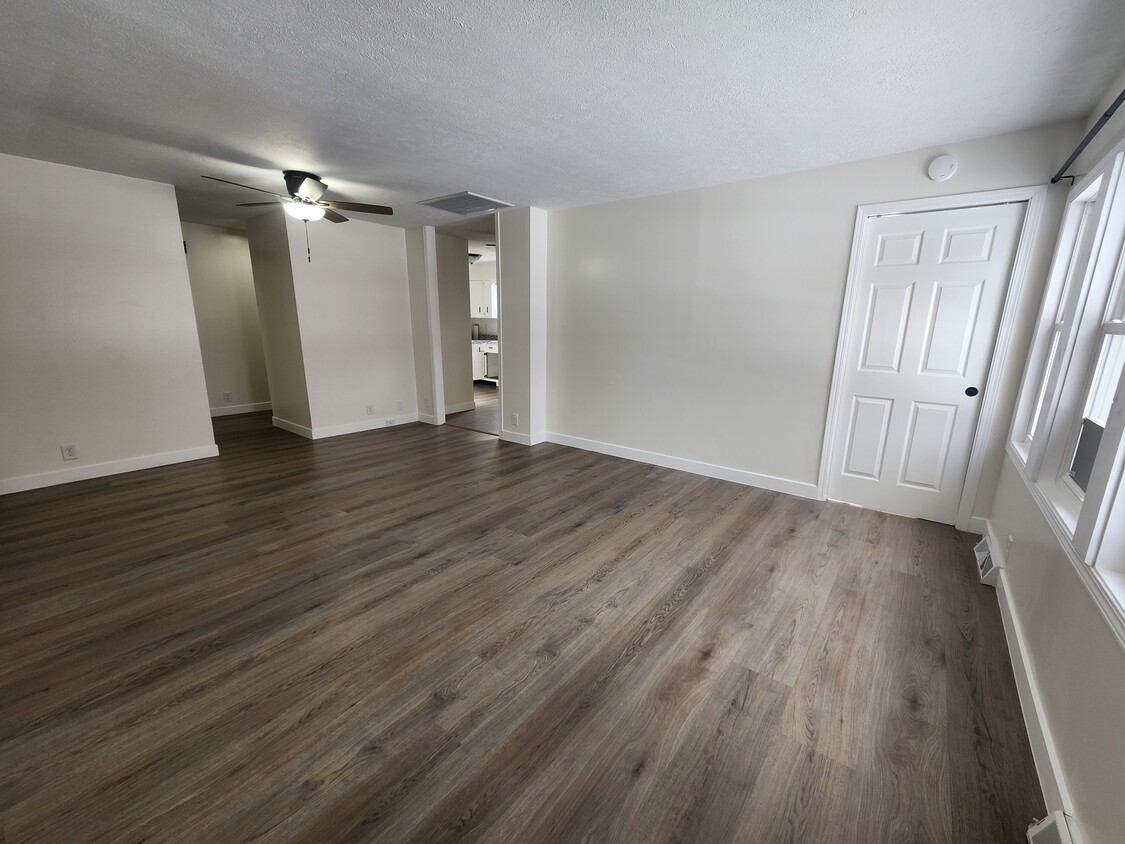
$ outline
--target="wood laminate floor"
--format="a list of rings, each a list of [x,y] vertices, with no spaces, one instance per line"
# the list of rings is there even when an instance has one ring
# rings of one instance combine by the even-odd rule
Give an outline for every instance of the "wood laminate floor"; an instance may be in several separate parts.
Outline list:
[[[222,457],[0,498],[0,841],[313,842],[1017,842],[1042,807],[993,592],[974,580],[970,537],[943,526],[795,498],[554,445],[527,448],[463,430],[417,424],[312,442],[270,427],[268,413],[216,420]]]
[[[471,410],[448,415],[445,420],[448,425],[478,432],[499,435],[499,421],[498,386],[490,382],[479,381],[474,383],[474,399],[476,407]]]

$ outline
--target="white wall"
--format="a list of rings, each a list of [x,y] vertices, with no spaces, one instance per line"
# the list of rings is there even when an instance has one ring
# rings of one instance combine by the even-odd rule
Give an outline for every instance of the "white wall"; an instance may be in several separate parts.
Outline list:
[[[1006,557],[1000,598],[1018,678],[1024,681],[1021,695],[1049,809],[1064,809],[1075,817],[1086,844],[1119,844],[1125,831],[1125,731],[1122,727],[1122,703],[1125,699],[1125,649],[1062,547],[1015,465],[1006,456],[989,519],[990,532],[1001,550],[1010,535],[1014,541]],[[1083,174],[1103,154],[1125,137],[1125,109],[1120,109],[1070,171]],[[1082,126],[1082,133],[1103,113],[1125,84],[1125,70]],[[1069,180],[1062,181],[1056,190],[1063,195],[1070,189]],[[1054,169],[1062,165],[1070,149],[1062,153]],[[1053,248],[1057,224],[1048,240]]]
[[[312,262],[307,261],[305,224],[287,218],[303,352],[314,432],[324,435],[378,423],[415,421],[417,417],[404,229],[359,220],[358,216],[343,225],[324,222],[307,226]]]
[[[499,330],[499,320],[488,318],[470,317],[468,321],[468,328],[471,337],[471,329],[474,324],[478,326],[481,337],[498,336]]]
[[[1125,135],[1125,105],[1122,105],[1115,113],[1094,138],[1069,170],[1069,173],[1083,174],[1089,171],[1090,167],[1098,161]],[[1085,122],[1083,133],[1089,130],[1098,119],[1102,117],[1125,87],[1125,66],[1092,111]],[[1069,186],[1071,180],[1067,179],[1062,183]],[[1064,162],[1060,160],[1059,167]]]
[[[444,424],[444,391],[436,387],[443,382],[441,352],[440,332],[431,331],[431,327],[440,324],[437,298],[436,233],[432,225],[412,228],[406,231],[407,267],[413,356],[415,364],[415,388],[420,420],[429,424]]]
[[[216,454],[175,197],[172,186],[0,154],[0,301],[0,493]],[[78,446],[79,460],[63,462],[58,446],[64,443]]]
[[[1028,661],[1042,708],[1041,716],[1053,741],[1061,771],[1063,798],[1052,784],[1045,791],[1049,809],[1065,809],[1076,817],[1086,844],[1119,844],[1125,827],[1125,728],[1121,727],[1125,697],[1125,651],[1098,610],[1015,467],[1006,460],[989,523],[1001,549],[1009,534],[1015,539],[1005,562],[1003,598],[1008,612],[1015,616],[1025,636],[1023,657]],[[1052,776],[1045,746],[1036,735],[1036,723],[1026,691],[1021,701],[1033,720],[1029,726],[1041,776],[1049,782]],[[1009,625],[1009,642],[1015,638]]]
[[[550,212],[548,416],[552,438],[586,447],[628,449],[675,458],[674,465],[812,496],[815,489],[856,209],[861,204],[1045,183],[1081,133],[1079,123],[1071,123],[826,168],[667,195]],[[1049,255],[1049,236],[1033,258],[1029,299],[1013,349],[1023,352]],[[1005,417],[995,430],[978,501],[990,502],[1001,463]],[[927,180],[924,167],[937,152],[950,152],[960,159],[958,175],[943,184]],[[1064,190],[1056,189],[1049,200],[1044,225],[1048,234],[1056,227]],[[1001,385],[1002,407],[1009,408],[1020,373],[1016,371]]]
[[[304,357],[286,218],[282,212],[277,211],[256,216],[246,222],[262,341],[267,371],[274,423],[299,433],[311,435],[312,424]]]
[[[268,409],[270,397],[248,244],[245,232],[198,224],[182,223],[183,238],[187,245],[187,262],[211,413],[217,415]],[[232,394],[229,402],[224,400],[224,392]]]
[[[466,317],[469,313],[469,265],[467,257],[468,245],[466,240],[452,236],[436,234],[436,265],[437,269],[445,404],[447,413],[470,409],[474,406],[472,367],[471,329],[466,326]]]
[[[407,270],[406,232],[402,229],[354,219],[347,223],[317,222],[306,226],[276,210],[251,220],[249,235],[275,410],[275,424],[314,439],[417,420],[415,377]],[[276,359],[284,355],[290,359],[297,414],[301,411],[300,384],[303,380],[309,422],[281,414],[275,390]]]
[[[497,244],[501,258],[498,268],[501,334],[500,339],[500,439],[531,445],[541,442],[546,438],[547,377],[546,360],[548,229],[547,212],[536,208],[504,209],[497,214]]]

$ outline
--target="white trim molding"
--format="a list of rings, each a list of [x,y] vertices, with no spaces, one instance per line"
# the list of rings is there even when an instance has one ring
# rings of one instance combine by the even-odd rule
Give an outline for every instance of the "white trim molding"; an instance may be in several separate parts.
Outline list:
[[[434,226],[422,226],[428,333],[428,339],[430,347],[433,414],[439,425],[445,423],[446,410],[444,392],[444,371],[440,315],[436,249],[436,230]]]
[[[999,410],[1000,386],[1009,368],[1022,365],[1022,361],[1008,361],[1009,351],[1024,295],[1032,251],[1039,232],[1048,189],[1046,184],[1016,188],[862,205],[857,210],[829,400],[815,498],[826,499],[835,453],[834,433],[843,402],[843,386],[850,327],[859,304],[857,290],[862,248],[870,220],[884,215],[918,213],[1022,202],[1027,203],[986,382],[958,509],[956,525],[961,530],[983,529],[982,520],[973,517],[972,511],[983,469],[986,446],[1004,420]]]
[[[213,445],[160,453],[67,468],[39,474],[15,477],[0,480],[0,495],[8,494],[95,478],[219,456],[218,446]]]
[[[299,424],[274,415],[272,418],[272,425],[281,429],[309,439],[313,439],[313,432],[311,428]]]
[[[499,439],[505,441],[527,446],[537,445],[550,440],[550,435],[542,433],[529,435],[513,431],[506,429],[502,429],[499,434]]]
[[[547,441],[557,444],[705,476],[749,486],[811,499],[817,499],[817,486],[812,483],[804,482],[667,455],[588,439],[549,432],[546,436]]]
[[[312,440],[316,440],[407,424],[419,421],[419,416],[416,412],[392,417],[370,418],[355,422],[346,423],[330,426],[322,426],[310,428],[293,423],[275,416],[273,420],[274,426]]]
[[[476,405],[475,401],[470,401],[454,404],[446,405],[445,410],[446,415],[467,411],[475,409]]]
[[[314,427],[312,433],[312,439],[316,440],[407,424],[419,421],[417,413],[390,417],[372,418],[354,422],[330,426]]]
[[[211,417],[219,417],[264,411],[272,409],[272,403],[268,401],[266,402],[232,405],[225,405],[210,408],[210,413]]]

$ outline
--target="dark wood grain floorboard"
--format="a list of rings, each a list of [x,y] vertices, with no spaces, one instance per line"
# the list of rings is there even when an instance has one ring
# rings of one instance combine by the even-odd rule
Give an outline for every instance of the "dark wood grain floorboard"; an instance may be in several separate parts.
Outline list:
[[[313,443],[270,427],[268,413],[215,420],[220,458],[5,496],[0,509],[0,841],[615,842],[1013,842],[1042,809],[994,594],[974,578],[970,538],[947,527],[778,494],[553,445],[525,448],[452,427],[409,425]]]

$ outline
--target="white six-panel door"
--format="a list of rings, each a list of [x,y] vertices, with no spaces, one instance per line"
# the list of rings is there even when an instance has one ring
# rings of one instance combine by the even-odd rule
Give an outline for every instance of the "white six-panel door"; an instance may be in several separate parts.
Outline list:
[[[868,220],[856,283],[856,304],[847,333],[842,399],[835,426],[828,497],[879,510],[955,524],[979,410],[1026,206],[1025,202],[1009,204],[889,216]]]

